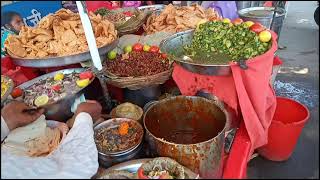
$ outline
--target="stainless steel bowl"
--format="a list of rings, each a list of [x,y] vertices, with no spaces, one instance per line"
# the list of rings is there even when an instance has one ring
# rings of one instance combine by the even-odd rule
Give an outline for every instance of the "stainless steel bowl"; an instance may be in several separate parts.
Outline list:
[[[106,154],[99,151],[98,150],[98,155],[99,163],[106,168],[110,167],[115,164],[127,161],[132,159],[139,155],[143,145],[143,142],[142,144],[144,134],[142,134],[142,136],[140,140],[137,144],[130,148],[126,150],[120,152],[114,153],[108,153]],[[129,119],[125,118],[113,118],[115,119],[110,119],[103,122],[94,127],[94,131],[99,130],[97,129],[113,126],[116,124],[120,124],[121,122],[125,122],[129,121],[135,123],[142,131],[143,133],[143,128],[140,124],[140,123],[134,120]]]
[[[206,75],[222,76],[226,76],[231,74],[231,69],[229,65],[206,64],[196,63],[198,62],[192,62],[192,59],[186,56],[185,57],[184,46],[191,44],[193,36],[194,30],[188,30],[186,31],[180,32],[168,37],[168,38],[164,39],[160,44],[160,50],[165,53],[168,54],[169,59],[174,61],[190,72]]]
[[[75,101],[75,99],[81,96],[81,94],[85,93],[86,89],[89,85],[88,86],[81,89],[77,92],[76,93],[71,95],[67,95],[66,97],[59,100],[53,103],[45,105],[43,108],[45,108],[45,115],[47,119],[50,119],[62,122],[66,122],[69,118],[71,118],[73,114],[71,111],[71,107]],[[57,73],[69,74],[73,72],[80,73],[86,70],[85,68],[72,68],[74,69],[69,69],[61,70],[43,75],[34,79],[33,79],[18,86],[20,88],[23,90],[31,86],[37,82],[41,80],[46,79],[50,77],[52,77]],[[94,79],[93,77],[90,82],[91,85],[91,83]]]

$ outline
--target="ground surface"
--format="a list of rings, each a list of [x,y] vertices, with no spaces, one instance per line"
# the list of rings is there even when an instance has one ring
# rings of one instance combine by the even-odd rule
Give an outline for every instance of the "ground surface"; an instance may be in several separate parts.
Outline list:
[[[306,105],[310,111],[310,118],[303,130],[294,152],[289,160],[279,163],[266,160],[260,157],[251,160],[248,165],[248,178],[319,178],[319,28],[313,19],[313,14],[317,6],[317,2],[299,1],[294,2],[292,0],[289,5],[288,13],[283,26],[280,37],[280,45],[285,45],[287,49],[276,52],[284,62],[275,82],[275,88],[277,95],[289,97],[294,99]]]

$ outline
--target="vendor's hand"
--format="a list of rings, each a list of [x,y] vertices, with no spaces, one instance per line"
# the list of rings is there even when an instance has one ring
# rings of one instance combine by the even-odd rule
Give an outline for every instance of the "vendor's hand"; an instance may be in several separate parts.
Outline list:
[[[70,129],[72,127],[75,120],[75,119],[79,113],[84,112],[88,113],[92,117],[93,123],[99,119],[101,115],[102,108],[100,104],[96,101],[88,100],[87,101],[82,103],[78,105],[77,109],[74,115],[67,123]]]
[[[84,112],[89,113],[93,120],[94,121],[100,118],[102,109],[102,106],[97,101],[87,100],[86,102],[79,104],[75,113],[75,115],[76,117],[79,113]]]
[[[16,128],[24,126],[29,124],[36,120],[44,113],[44,109],[40,109],[31,114],[31,113],[22,112],[27,109],[31,109],[31,107],[27,106],[25,103],[16,101],[14,101],[3,107],[3,108],[1,111],[1,115],[4,119],[9,129],[12,130]]]

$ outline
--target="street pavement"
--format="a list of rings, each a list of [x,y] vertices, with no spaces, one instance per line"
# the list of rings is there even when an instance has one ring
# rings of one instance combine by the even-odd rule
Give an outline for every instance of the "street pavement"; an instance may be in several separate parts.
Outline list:
[[[283,61],[283,64],[277,76],[274,86],[277,95],[292,98],[307,106],[310,112],[310,117],[303,130],[292,156],[286,162],[273,162],[258,156],[248,163],[248,178],[306,178],[310,179],[319,178],[319,28],[314,20],[314,12],[317,6],[317,1],[289,1],[288,13],[280,34],[279,44],[288,48],[276,52]]]

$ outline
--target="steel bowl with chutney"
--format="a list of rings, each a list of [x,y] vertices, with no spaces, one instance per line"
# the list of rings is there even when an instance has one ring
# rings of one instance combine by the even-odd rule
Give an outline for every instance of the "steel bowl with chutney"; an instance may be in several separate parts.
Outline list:
[[[103,122],[94,127],[94,136],[96,145],[98,150],[98,154],[99,162],[103,167],[107,168],[115,164],[130,160],[138,156],[143,144],[142,144],[144,133],[143,128],[138,121],[130,119],[124,118],[113,118],[115,119],[110,119]]]

